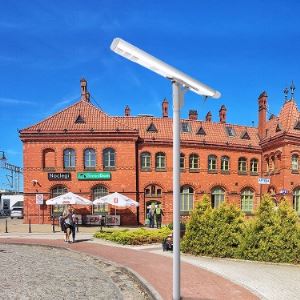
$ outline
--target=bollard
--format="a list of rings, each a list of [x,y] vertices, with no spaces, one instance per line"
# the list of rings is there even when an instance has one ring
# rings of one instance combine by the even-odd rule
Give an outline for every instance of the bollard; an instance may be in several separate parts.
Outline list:
[[[29,233],[32,233],[31,228],[31,219],[29,219]]]
[[[6,233],[8,233],[7,220],[6,218],[5,232]]]

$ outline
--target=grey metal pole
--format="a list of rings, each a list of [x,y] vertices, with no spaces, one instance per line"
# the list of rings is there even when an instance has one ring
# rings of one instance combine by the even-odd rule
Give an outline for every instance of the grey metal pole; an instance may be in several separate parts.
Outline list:
[[[181,102],[183,95],[180,84],[176,82],[172,82],[173,98],[173,300],[180,300],[180,110]]]

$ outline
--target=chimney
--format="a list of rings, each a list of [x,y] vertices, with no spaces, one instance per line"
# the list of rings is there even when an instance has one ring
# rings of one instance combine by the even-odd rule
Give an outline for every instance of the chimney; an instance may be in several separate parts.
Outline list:
[[[192,120],[197,120],[198,118],[198,114],[197,110],[189,110],[189,119]]]
[[[127,105],[126,104],[125,111],[125,116],[130,116],[130,107]]]
[[[167,118],[168,116],[168,102],[166,98],[165,98],[162,103],[162,114],[163,118]]]
[[[90,95],[87,91],[87,82],[83,77],[80,81],[81,89],[81,100],[84,101],[90,102]]]
[[[209,111],[206,116],[206,118],[205,118],[207,122],[211,122],[212,117],[212,113]]]
[[[222,123],[226,123],[226,113],[227,109],[226,109],[225,105],[222,105],[219,111],[220,122]]]
[[[267,94],[265,91],[260,94],[258,99],[259,111],[258,129],[258,133],[261,140],[265,135],[266,131],[266,118],[267,100]]]

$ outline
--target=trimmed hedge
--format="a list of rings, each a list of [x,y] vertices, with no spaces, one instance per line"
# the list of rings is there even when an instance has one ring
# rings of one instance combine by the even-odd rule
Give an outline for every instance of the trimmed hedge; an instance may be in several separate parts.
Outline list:
[[[127,245],[138,245],[155,243],[159,243],[163,241],[172,231],[167,227],[162,227],[161,229],[155,230],[148,230],[144,228],[140,228],[136,230],[130,230],[126,229],[122,230],[105,230],[97,232],[94,235],[95,238],[100,238],[112,241],[120,244]]]

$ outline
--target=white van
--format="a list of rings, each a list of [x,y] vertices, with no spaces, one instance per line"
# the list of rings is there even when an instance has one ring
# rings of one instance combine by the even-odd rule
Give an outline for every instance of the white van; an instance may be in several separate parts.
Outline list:
[[[11,211],[10,215],[11,219],[16,218],[23,218],[23,208],[21,207],[13,207],[11,210]]]

